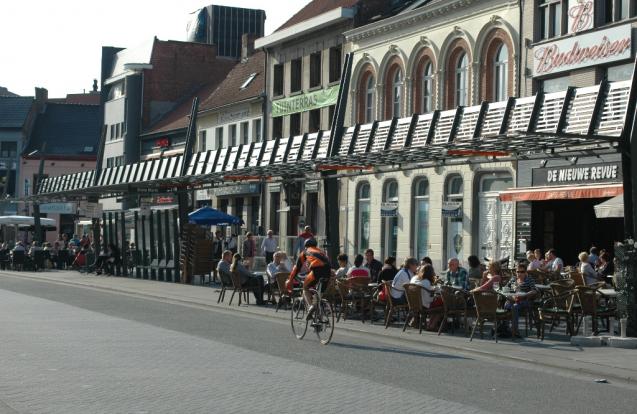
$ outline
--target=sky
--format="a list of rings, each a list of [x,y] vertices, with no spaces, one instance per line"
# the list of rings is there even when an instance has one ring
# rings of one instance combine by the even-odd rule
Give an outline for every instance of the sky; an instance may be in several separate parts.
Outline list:
[[[111,0],[106,2],[91,0],[0,0],[0,85],[19,95],[30,96],[34,95],[34,87],[48,88],[49,97],[64,97],[68,93],[79,93],[90,90],[94,79],[100,79],[101,46],[133,47],[155,36],[162,40],[186,40],[186,26],[193,11],[210,4],[215,4],[249,8],[260,8],[266,11],[266,35],[272,32],[310,1],[308,0]]]

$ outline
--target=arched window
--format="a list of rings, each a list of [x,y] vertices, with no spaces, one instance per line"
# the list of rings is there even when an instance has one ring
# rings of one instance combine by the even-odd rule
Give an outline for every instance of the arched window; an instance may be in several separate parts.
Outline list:
[[[375,89],[375,81],[374,76],[370,75],[366,85],[365,96],[365,112],[364,123],[369,123],[373,122],[374,118],[373,114],[374,114]]]
[[[356,230],[357,234],[356,241],[356,251],[363,251],[369,247],[370,233],[370,214],[371,210],[370,201],[370,187],[369,183],[365,182],[360,184],[357,191],[357,207]]]
[[[463,52],[457,59],[457,63],[455,69],[455,106],[466,106],[468,103],[468,74],[469,64],[467,54]]]
[[[451,258],[458,258],[462,261],[463,253],[463,207],[462,205],[464,192],[462,176],[455,174],[448,176],[445,187],[445,204],[443,207],[443,213],[446,223],[444,223],[445,233],[446,253],[445,257],[447,261]]]
[[[495,56],[493,64],[494,74],[493,73],[494,85],[494,101],[502,101],[506,100],[508,95],[507,91],[508,81],[508,65],[509,53],[508,48],[503,42],[499,47]]]
[[[394,74],[392,82],[392,117],[400,117],[401,115],[403,92],[402,93],[403,85],[403,77],[402,70],[397,69]]]
[[[382,249],[383,257],[391,256],[396,257],[397,251],[398,221],[398,184],[396,180],[390,180],[385,183],[383,191],[383,205],[381,206],[382,230]]]
[[[433,80],[433,66],[431,62],[427,62],[424,68],[422,80],[422,113],[427,113],[433,111],[433,89],[434,85]]]
[[[414,257],[421,259],[428,255],[428,229],[429,207],[429,189],[428,180],[425,178],[420,178],[415,181],[413,188],[413,200],[414,211],[413,215],[414,219],[413,227],[414,253]]]

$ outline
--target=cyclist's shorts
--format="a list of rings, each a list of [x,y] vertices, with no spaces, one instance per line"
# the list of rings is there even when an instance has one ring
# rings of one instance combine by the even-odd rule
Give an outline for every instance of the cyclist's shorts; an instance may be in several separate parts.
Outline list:
[[[322,288],[325,289],[327,286],[327,282],[331,276],[331,270],[329,266],[325,266],[321,267],[315,268],[310,272],[308,273],[304,281],[303,285],[304,289],[308,289],[316,286],[319,280],[323,280]]]

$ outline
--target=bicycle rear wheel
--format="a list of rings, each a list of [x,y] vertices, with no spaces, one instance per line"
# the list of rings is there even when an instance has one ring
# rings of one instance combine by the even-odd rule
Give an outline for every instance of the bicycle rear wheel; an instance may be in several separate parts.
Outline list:
[[[297,339],[302,340],[306,333],[309,322],[307,319],[307,312],[305,302],[302,298],[295,298],[292,303],[291,310],[291,324],[292,330]]]
[[[320,309],[317,309],[317,312],[315,316],[313,325],[318,338],[323,345],[327,345],[331,340],[333,333],[335,320],[333,308],[330,302],[323,298],[320,303]]]

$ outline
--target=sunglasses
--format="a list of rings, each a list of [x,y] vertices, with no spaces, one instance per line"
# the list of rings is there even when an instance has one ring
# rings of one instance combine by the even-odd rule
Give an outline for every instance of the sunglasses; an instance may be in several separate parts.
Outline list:
[[[522,270],[523,271],[518,270],[517,272],[518,274],[522,274],[527,273],[526,271]]]

